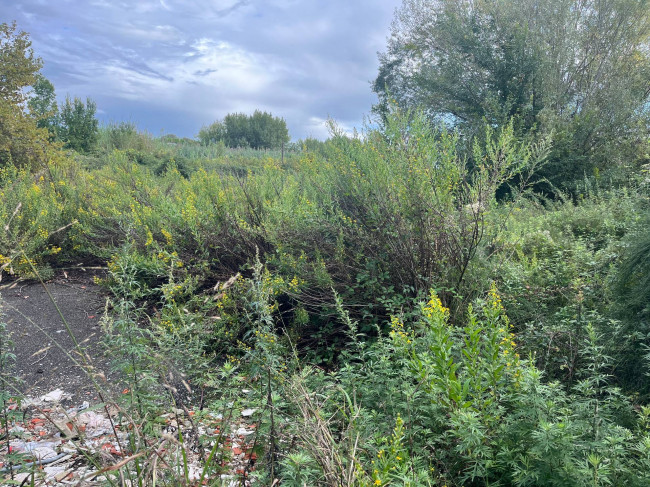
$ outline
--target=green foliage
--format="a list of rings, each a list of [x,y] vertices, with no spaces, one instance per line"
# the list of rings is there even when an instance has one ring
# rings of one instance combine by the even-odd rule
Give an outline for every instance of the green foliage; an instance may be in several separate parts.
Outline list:
[[[439,288],[446,303],[454,302],[454,313],[461,312],[471,294],[480,291],[481,281],[465,279],[478,276],[483,238],[497,231],[508,214],[495,213],[494,193],[500,185],[532,170],[546,152],[544,143],[534,146],[516,141],[511,126],[476,143],[474,150],[482,164],[470,166],[457,152],[458,135],[433,129],[420,117],[410,118],[394,113],[387,132],[369,131],[364,139],[338,137],[327,143],[326,157],[308,151],[287,159],[285,164],[269,155],[258,159],[244,159],[248,165],[239,170],[230,158],[203,169],[185,171],[171,147],[158,154],[159,143],[136,133],[132,126],[106,127],[102,133],[102,150],[109,150],[102,167],[89,171],[70,165],[69,184],[56,186],[57,192],[65,195],[67,221],[79,220],[67,243],[67,250],[109,260],[114,250],[127,243],[136,258],[152,262],[172,259],[186,271],[200,289],[214,279],[224,281],[243,269],[258,249],[287,286],[283,296],[285,318],[291,322],[291,333],[301,339],[300,347],[317,349],[325,361],[334,356],[343,337],[331,293],[332,287],[356,308],[355,317],[372,317],[363,323],[365,333],[375,334],[375,324],[384,322],[390,314],[408,306],[431,286]],[[490,214],[495,218],[492,228],[485,225]],[[24,195],[18,191],[16,205]]]
[[[624,255],[624,260],[618,271],[617,280],[617,290],[621,305],[632,315],[638,315],[646,324],[650,315],[650,234],[647,220],[641,223],[637,232],[633,233],[634,239]]]
[[[462,133],[434,127],[421,111],[401,111],[386,97],[383,126],[349,138],[332,126],[332,137],[324,143],[308,139],[279,150],[255,150],[288,140],[285,122],[266,113],[232,114],[201,131],[201,143],[169,135],[156,139],[127,122],[102,126],[93,145],[94,104],[68,99],[63,107],[73,124],[62,125],[75,149],[94,152],[67,160],[47,142],[47,130],[35,127],[53,112],[53,88],[44,78],[34,79],[37,67],[26,36],[3,24],[2,55],[19,63],[0,106],[0,204],[0,272],[21,278],[81,256],[108,264],[100,283],[114,296],[102,322],[107,345],[126,381],[121,408],[133,421],[127,444],[131,460],[107,476],[142,486],[156,476],[161,484],[191,485],[182,430],[177,437],[179,460],[165,471],[155,467],[162,442],[173,441],[159,430],[161,408],[183,409],[188,395],[199,389],[204,416],[222,414],[221,435],[199,435],[197,452],[206,453],[199,482],[218,482],[230,450],[223,439],[242,406],[255,407],[255,480],[260,484],[333,486],[432,485],[648,485],[650,468],[650,413],[646,372],[649,361],[648,297],[647,179],[632,172],[615,181],[597,170],[574,186],[573,199],[549,201],[531,192],[527,185],[548,154],[574,168],[555,177],[567,178],[581,167],[593,167],[636,132],[617,117],[633,106],[639,79],[612,77],[613,68],[629,76],[631,64],[644,69],[646,60],[631,40],[626,52],[609,31],[601,40],[613,50],[585,51],[585,37],[621,23],[628,38],[642,42],[645,19],[633,16],[643,4],[619,1],[590,7],[506,2],[406,2],[395,28],[413,27],[422,38],[391,40],[405,67],[414,58],[427,72],[384,65],[386,76],[418,75],[411,80],[393,78],[402,90],[429,81],[449,95],[432,99],[430,116],[463,113]],[[565,16],[581,25],[565,39],[545,38],[547,28],[564,26]],[[546,56],[553,56],[576,80],[558,80]],[[0,376],[6,373],[7,344],[0,325]],[[398,92],[398,101],[416,104],[423,92]],[[569,99],[547,96],[548,86],[565,87]],[[34,85],[28,118],[21,89]],[[425,51],[447,48],[444,66]],[[633,165],[637,152],[629,147],[617,155]],[[614,104],[610,84],[621,82],[622,98]],[[593,154],[580,154],[575,145],[594,141]],[[581,55],[585,66],[567,68],[567,59]],[[560,56],[569,41],[576,44],[575,56]],[[555,131],[555,148],[540,133]],[[547,55],[540,38],[558,49]],[[429,34],[446,43],[428,46]],[[518,136],[536,125],[539,135]],[[437,17],[425,15],[434,8],[444,8]],[[601,131],[603,121],[617,122]]]
[[[624,240],[624,246],[621,252],[621,264],[612,271],[611,281],[612,307],[615,317],[621,320],[613,331],[611,341],[616,344],[617,374],[623,378],[630,389],[645,395],[650,394],[646,380],[638,371],[644,371],[644,376],[648,374],[650,339],[650,240],[648,232],[648,219],[645,215]]]
[[[650,66],[647,50],[650,21],[647,2],[632,0],[576,4],[572,1],[517,1],[457,2],[449,0],[406,0],[397,12],[386,52],[380,56],[380,70],[373,89],[381,98],[376,110],[385,114],[391,99],[406,107],[422,106],[432,119],[461,126],[465,133],[479,133],[485,120],[500,127],[515,116],[518,133],[525,133],[532,129],[542,133],[554,132],[555,142],[549,164],[541,173],[559,187],[573,189],[575,183],[595,170],[631,163],[644,154],[641,146],[647,132],[647,73]]]
[[[487,138],[474,144],[475,157],[482,162],[472,168],[458,152],[458,135],[444,130],[435,130],[420,116],[410,117],[397,111],[389,116],[384,132],[369,131],[363,139],[349,139],[340,135],[331,140],[327,159],[321,159],[313,153],[304,157],[295,183],[285,185],[285,194],[279,203],[281,211],[273,209],[269,212],[271,233],[282,257],[288,251],[294,261],[304,252],[312,266],[317,267],[319,259],[324,259],[332,283],[322,279],[318,286],[328,291],[333,284],[345,299],[370,315],[386,316],[385,304],[398,307],[434,286],[446,289],[444,299],[448,301],[473,290],[465,287],[465,277],[472,266],[481,241],[490,230],[486,225],[486,217],[495,206],[495,190],[519,174],[523,181],[544,157],[547,145],[532,146],[517,141],[510,125],[495,135],[488,130]],[[296,264],[280,260],[279,266]]]
[[[307,138],[299,140],[296,143],[302,150],[317,153],[323,154],[325,149],[326,142],[311,137],[307,137]]]
[[[591,189],[582,201],[575,202],[553,203],[546,201],[541,203],[525,202],[500,209],[512,213],[507,225],[499,236],[485,243],[492,254],[493,273],[499,283],[505,304],[517,332],[521,334],[524,354],[534,354],[536,364],[548,377],[572,383],[583,365],[579,358],[583,326],[590,321],[605,338],[606,352],[614,358],[612,367],[619,382],[637,393],[645,389],[642,378],[638,373],[643,354],[642,349],[646,341],[643,322],[625,301],[616,289],[618,267],[629,241],[637,240],[648,205],[644,191]]]
[[[16,376],[13,368],[15,360],[14,345],[11,335],[7,329],[7,325],[4,320],[2,303],[0,300],[0,400],[2,407],[0,414],[0,430],[4,430],[5,434],[8,440],[9,421],[10,417],[18,413],[9,411],[7,407],[11,399],[15,398],[17,389],[20,381]]]
[[[38,128],[35,120],[24,113],[26,97],[26,88],[35,82],[37,73],[41,67],[41,60],[35,57],[27,33],[18,31],[15,23],[11,24],[1,23],[0,28],[0,168],[9,165],[32,168],[43,167],[52,155],[52,149],[49,144],[47,131]]]
[[[43,129],[38,129],[34,120],[26,116],[19,107],[7,104],[4,100],[0,100],[0,167],[10,165],[35,169],[43,169],[51,157],[56,157],[53,149],[50,145],[48,132]]]
[[[28,101],[29,113],[37,120],[36,124],[38,128],[46,128],[50,134],[51,138],[56,137],[56,129],[58,125],[58,106],[56,100],[54,85],[46,78],[40,74],[37,74],[35,83],[32,85],[33,90]]]
[[[33,276],[31,265],[35,265],[47,277],[49,273],[47,268],[66,245],[65,240],[66,234],[77,222],[71,217],[75,214],[68,206],[65,183],[61,173],[55,168],[48,172],[42,172],[35,176],[25,169],[19,169],[14,166],[6,166],[0,169],[0,237],[0,273],[22,276]]]
[[[139,132],[136,126],[133,122],[120,122],[118,123],[110,123],[99,128],[98,139],[98,149],[108,154],[115,150],[125,151],[130,150],[144,152],[154,151],[154,144],[151,136],[147,133]]]
[[[95,148],[98,137],[98,121],[95,117],[96,109],[96,104],[88,98],[85,103],[80,99],[76,97],[73,100],[68,96],[60,108],[59,123],[57,130],[58,139],[64,143],[64,147],[80,152],[90,152]]]
[[[592,327],[585,325],[581,356],[587,366],[570,392],[557,383],[544,383],[540,371],[521,357],[499,297],[494,288],[485,300],[478,301],[461,328],[449,325],[449,312],[433,292],[413,322],[405,322],[394,316],[390,337],[357,354],[356,359],[331,378],[307,378],[315,393],[327,398],[321,406],[323,417],[332,417],[331,430],[355,437],[360,448],[347,461],[357,462],[355,485],[590,485],[643,485],[648,479],[643,467],[648,457],[644,412],[635,418],[630,403],[612,386],[606,373],[607,359]],[[350,432],[343,417],[335,412],[342,409],[336,395],[327,391],[332,382],[340,384],[349,397],[354,397],[359,411]],[[389,432],[387,425],[394,422],[395,430]],[[308,396],[304,395],[295,401],[306,401]],[[296,428],[306,428],[309,424],[301,423]]]
[[[216,121],[211,124],[207,126],[202,127],[197,136],[200,141],[201,145],[210,145],[220,143],[218,142],[224,143],[226,136],[226,128],[224,122]]]
[[[256,110],[251,116],[241,113],[233,113],[226,115],[223,121],[217,121],[199,131],[198,137],[202,145],[221,143],[230,148],[243,147],[250,147],[254,149],[269,149],[278,148],[290,140],[286,123],[282,118],[274,117],[269,113]]]
[[[21,106],[25,100],[24,88],[32,85],[35,79],[35,75],[41,67],[42,61],[34,56],[28,34],[21,31],[17,32],[17,27],[15,22],[10,25],[6,23],[0,24],[0,66],[2,66],[2,73],[0,77],[0,99],[15,106]]]
[[[317,479],[319,478],[320,472],[315,464],[314,460],[308,455],[303,452],[288,453],[281,463],[283,475],[282,476],[283,484],[292,487],[302,487],[305,485],[317,485]]]

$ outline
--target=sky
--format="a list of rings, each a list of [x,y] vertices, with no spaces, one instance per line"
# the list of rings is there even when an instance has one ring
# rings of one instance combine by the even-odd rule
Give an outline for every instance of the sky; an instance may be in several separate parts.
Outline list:
[[[195,137],[200,128],[233,112],[253,113],[256,109],[267,111],[286,120],[292,140],[309,137],[324,139],[328,136],[326,121],[330,116],[344,132],[361,128],[376,98],[370,87],[379,66],[377,53],[385,49],[394,11],[402,3],[398,0],[145,0],[135,1],[105,0],[0,0],[1,22],[16,21],[19,29],[29,33],[34,51],[44,62],[42,73],[54,84],[59,102],[68,95],[94,99],[98,108],[97,115],[102,123],[128,121],[156,136],[172,133],[182,137]]]

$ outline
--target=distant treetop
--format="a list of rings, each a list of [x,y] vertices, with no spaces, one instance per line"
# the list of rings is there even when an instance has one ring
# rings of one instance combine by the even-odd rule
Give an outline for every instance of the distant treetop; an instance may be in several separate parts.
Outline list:
[[[226,115],[222,121],[216,121],[210,125],[202,127],[198,135],[201,144],[206,145],[222,142],[228,147],[234,148],[239,147],[249,147],[255,149],[268,149],[277,148],[290,140],[285,120],[279,117],[275,117],[269,113],[256,110],[251,116],[241,113],[233,113]]]

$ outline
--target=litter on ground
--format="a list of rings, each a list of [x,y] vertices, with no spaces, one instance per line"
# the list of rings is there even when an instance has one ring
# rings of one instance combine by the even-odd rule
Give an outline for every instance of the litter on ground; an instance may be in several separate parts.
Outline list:
[[[64,407],[61,402],[69,396],[60,388],[42,396],[8,404],[8,423],[0,435],[4,434],[4,441],[0,441],[0,472],[5,486],[10,480],[18,484],[41,486],[73,485],[78,486],[97,486],[105,484],[107,476],[116,475],[121,470],[134,474],[136,461],[141,472],[150,469],[150,473],[159,477],[173,475],[184,478],[191,483],[219,481],[224,485],[250,485],[249,476],[255,469],[256,454],[253,450],[256,443],[256,426],[252,419],[256,409],[246,409],[238,414],[229,414],[233,421],[225,422],[221,414],[197,414],[191,410],[171,408],[171,412],[160,415],[157,419],[160,429],[144,437],[132,420],[115,405],[100,404],[91,407],[87,401],[73,407]]]

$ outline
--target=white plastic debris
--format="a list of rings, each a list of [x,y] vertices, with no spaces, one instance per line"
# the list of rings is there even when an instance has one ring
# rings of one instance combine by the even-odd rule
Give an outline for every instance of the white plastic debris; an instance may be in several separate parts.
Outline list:
[[[45,402],[59,402],[62,398],[64,394],[64,391],[58,388],[41,397],[40,399]]]
[[[58,388],[44,395],[37,398],[27,398],[23,401],[20,408],[25,409],[30,406],[39,406],[45,403],[57,403],[65,397],[69,397],[69,394],[67,394],[61,389]]]
[[[61,451],[64,453],[68,453],[73,454],[78,452],[78,449],[71,443],[66,443],[61,446]]]
[[[46,460],[57,456],[55,449],[61,442],[59,441],[45,441],[39,442],[35,441],[31,442],[17,441],[13,441],[9,444],[14,452],[24,452],[28,453],[39,460]]]
[[[61,482],[70,475],[73,471],[71,470],[64,470],[64,471],[57,473],[54,477],[54,478],[57,482]]]
[[[203,470],[200,466],[194,465],[192,464],[188,466],[188,478],[190,481],[194,481],[200,479],[203,471]]]
[[[236,431],[236,435],[241,436],[247,436],[252,434],[255,432],[252,430],[247,430],[246,428],[242,427],[241,427]]]
[[[252,409],[250,408],[248,409],[244,409],[241,413],[242,417],[249,417],[253,415],[255,413],[256,409]]]
[[[27,472],[22,472],[24,473],[19,473],[15,475],[14,480],[15,484],[20,485],[33,473]]]
[[[111,424],[110,420],[103,416],[92,411],[88,411],[78,415],[77,420],[78,424],[86,426],[86,436],[91,438],[111,432]]]
[[[51,478],[67,470],[67,466],[62,466],[56,465],[58,466],[47,466],[43,469],[45,473],[48,478]]]

